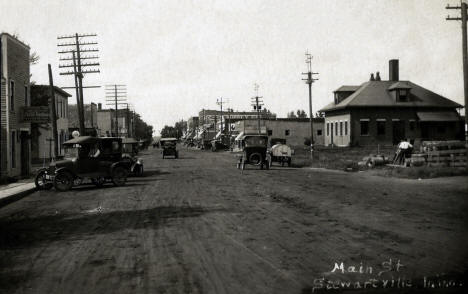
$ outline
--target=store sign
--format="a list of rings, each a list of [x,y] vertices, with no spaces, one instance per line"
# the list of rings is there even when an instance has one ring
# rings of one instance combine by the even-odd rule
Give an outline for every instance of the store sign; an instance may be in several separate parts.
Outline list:
[[[23,107],[22,109],[22,113],[21,118],[23,122],[38,123],[48,123],[50,120],[50,112],[49,107],[45,106],[31,106],[27,107]]]

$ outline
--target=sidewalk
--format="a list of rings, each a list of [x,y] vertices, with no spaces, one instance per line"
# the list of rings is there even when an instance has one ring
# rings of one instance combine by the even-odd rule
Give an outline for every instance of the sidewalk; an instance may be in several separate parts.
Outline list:
[[[18,181],[18,182],[0,186],[0,207],[8,204],[14,201],[18,200],[31,193],[35,191],[35,185],[33,179],[26,179]]]

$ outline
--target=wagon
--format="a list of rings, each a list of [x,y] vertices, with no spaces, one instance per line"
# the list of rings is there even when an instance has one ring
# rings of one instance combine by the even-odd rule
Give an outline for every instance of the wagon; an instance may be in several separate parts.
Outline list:
[[[282,167],[286,164],[288,164],[289,168],[291,165],[292,157],[292,151],[290,147],[288,145],[279,143],[280,144],[273,145],[270,152],[271,154],[271,161],[273,162],[277,162],[281,164]]]
[[[163,159],[167,157],[168,156],[175,156],[173,157],[177,159],[178,157],[178,151],[176,146],[177,144],[177,139],[175,138],[161,138],[160,141],[161,146],[163,150],[162,151],[162,155]]]

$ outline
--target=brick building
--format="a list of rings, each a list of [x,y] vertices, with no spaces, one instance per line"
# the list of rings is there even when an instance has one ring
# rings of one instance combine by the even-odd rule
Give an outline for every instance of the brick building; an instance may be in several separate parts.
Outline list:
[[[50,121],[46,123],[31,122],[31,155],[33,163],[39,163],[49,159],[55,157],[52,139],[54,138],[52,130],[52,124]],[[56,110],[58,142],[59,146],[57,156],[63,156],[64,152],[62,144],[70,137],[69,129],[68,108],[68,99],[71,95],[58,87],[54,87],[55,91],[55,103]],[[31,85],[31,107],[48,107],[49,117],[50,119],[52,117],[51,112],[50,86],[46,85]]]
[[[334,92],[334,101],[325,107],[321,111],[325,113],[325,145],[346,146],[385,145],[395,145],[405,138],[412,140],[418,139],[425,140],[450,140],[463,138],[463,126],[461,118],[457,111],[461,105],[409,81],[399,81],[399,60],[389,60],[389,80],[382,81],[379,75],[375,78],[371,75],[371,80],[359,86],[342,86]]]
[[[7,33],[0,33],[0,39],[0,115],[1,119],[0,142],[0,171],[2,176],[15,176],[28,175],[31,169],[30,150],[30,123],[22,122],[21,117],[21,108],[29,105],[30,89],[30,72],[29,55],[30,47]]]
[[[306,140],[310,139],[310,122],[309,118],[279,118],[275,119],[265,119],[260,121],[262,133],[266,133],[269,137],[269,139],[274,138],[286,139],[287,145],[298,146],[304,146]],[[314,145],[324,145],[324,135],[323,131],[324,125],[324,118],[313,118],[314,136]],[[258,131],[258,120],[249,119],[247,120],[241,120],[235,123],[235,132]]]

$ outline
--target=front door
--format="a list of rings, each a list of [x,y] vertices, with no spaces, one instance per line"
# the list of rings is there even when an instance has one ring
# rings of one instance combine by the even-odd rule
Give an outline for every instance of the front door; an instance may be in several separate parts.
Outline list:
[[[405,139],[405,126],[404,121],[392,121],[393,137],[393,145],[396,145],[400,143],[401,141],[401,140]]]
[[[28,176],[30,172],[30,153],[29,144],[30,140],[29,139],[30,137],[28,132],[26,131],[21,131],[20,136],[20,144],[21,144],[20,148],[21,156],[21,176]]]

